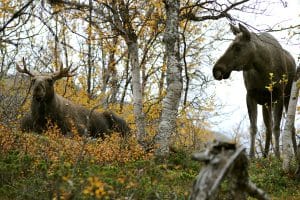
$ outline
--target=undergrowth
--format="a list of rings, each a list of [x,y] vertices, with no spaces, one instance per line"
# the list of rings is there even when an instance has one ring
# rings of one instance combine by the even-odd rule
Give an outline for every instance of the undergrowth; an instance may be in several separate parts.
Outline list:
[[[18,199],[22,200],[31,199],[135,199],[188,199],[193,182],[201,167],[200,164],[190,159],[190,153],[186,149],[173,152],[168,159],[163,162],[157,162],[151,153],[145,153],[132,136],[126,141],[115,134],[104,140],[99,139],[95,140],[79,137],[67,138],[60,135],[58,130],[54,127],[43,135],[25,134],[10,130],[0,125],[0,198],[4,200]],[[300,199],[299,182],[292,177],[285,174],[281,171],[281,162],[274,158],[251,160],[249,173],[251,180],[264,190],[274,199]]]

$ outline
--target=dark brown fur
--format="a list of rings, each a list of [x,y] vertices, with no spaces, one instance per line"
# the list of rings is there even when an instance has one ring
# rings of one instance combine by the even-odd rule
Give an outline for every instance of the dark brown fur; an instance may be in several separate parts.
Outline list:
[[[90,112],[90,110],[78,105],[55,93],[54,88],[54,84],[56,80],[65,76],[72,76],[69,74],[52,74],[48,75],[34,74],[30,72],[24,67],[25,71],[17,67],[18,71],[29,74],[32,78],[32,88],[33,92],[30,112],[21,120],[21,130],[28,132],[33,131],[39,133],[41,133],[47,129],[48,122],[56,124],[64,135],[72,134],[72,127],[74,125],[80,135],[88,134],[93,137],[104,137],[112,132],[120,132],[124,137],[129,132],[129,128],[125,120],[124,120],[111,111],[106,111],[102,113],[96,112],[97,111]]]
[[[247,92],[247,105],[250,122],[251,143],[250,150],[250,156],[253,157],[255,148],[255,137],[257,130],[257,104],[263,105],[263,116],[266,129],[266,138],[264,156],[268,154],[273,129],[275,140],[275,153],[279,158],[279,147],[280,123],[284,105],[287,110],[290,95],[292,82],[294,78],[296,70],[296,65],[294,60],[290,53],[283,49],[277,40],[271,35],[267,33],[256,34],[248,31],[247,28],[241,25],[238,27],[231,25],[231,30],[236,36],[232,43],[223,55],[218,60],[213,68],[213,74],[216,80],[228,79],[232,71],[243,71],[244,82]],[[272,80],[274,82],[272,94],[266,87],[270,84],[270,73],[274,74]],[[280,84],[280,80],[282,80],[284,74],[288,80],[286,84]],[[295,133],[293,139],[294,147],[296,149]],[[273,105],[273,120],[271,108]],[[271,101],[276,103],[271,106]]]

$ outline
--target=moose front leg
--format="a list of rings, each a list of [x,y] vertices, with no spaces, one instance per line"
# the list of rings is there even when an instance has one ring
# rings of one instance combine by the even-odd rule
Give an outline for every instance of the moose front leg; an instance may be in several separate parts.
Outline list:
[[[272,138],[272,116],[271,107],[268,105],[263,105],[262,108],[263,118],[266,130],[265,148],[264,151],[263,156],[266,158],[269,152],[270,143]]]
[[[255,141],[257,130],[257,105],[256,101],[252,98],[251,98],[249,94],[247,92],[246,101],[247,99],[247,104],[248,114],[250,122],[250,134],[251,138],[250,153],[250,158],[254,158],[255,156]]]

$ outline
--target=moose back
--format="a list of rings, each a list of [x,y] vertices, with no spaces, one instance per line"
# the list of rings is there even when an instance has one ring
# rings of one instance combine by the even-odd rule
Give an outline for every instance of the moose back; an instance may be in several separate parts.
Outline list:
[[[228,79],[232,71],[243,71],[244,83],[247,91],[246,100],[250,122],[251,145],[250,146],[250,157],[254,157],[255,145],[255,138],[257,130],[257,104],[262,105],[263,118],[266,129],[266,136],[264,156],[267,156],[273,131],[275,140],[275,153],[278,158],[279,156],[279,148],[280,122],[282,117],[283,107],[287,109],[290,96],[292,82],[294,78],[296,70],[296,65],[294,60],[290,53],[283,49],[277,40],[273,36],[268,33],[255,34],[239,23],[239,27],[230,24],[231,30],[235,36],[235,38],[223,55],[217,61],[213,68],[213,75],[216,80]],[[294,130],[293,143],[296,149],[295,132]]]

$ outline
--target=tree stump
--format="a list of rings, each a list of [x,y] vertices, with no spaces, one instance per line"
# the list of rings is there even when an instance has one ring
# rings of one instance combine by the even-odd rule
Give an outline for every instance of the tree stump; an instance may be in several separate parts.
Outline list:
[[[209,200],[216,199],[222,182],[227,176],[229,181],[232,197],[233,199],[240,200],[247,200],[247,194],[255,198],[264,200],[269,199],[268,195],[262,190],[257,187],[249,180],[248,167],[249,162],[244,147],[237,147],[236,144],[226,141],[214,141],[204,152],[200,153],[195,153],[192,158],[195,160],[200,161],[205,163],[205,165],[200,172],[196,178],[193,185],[192,192],[190,196],[190,200]]]

